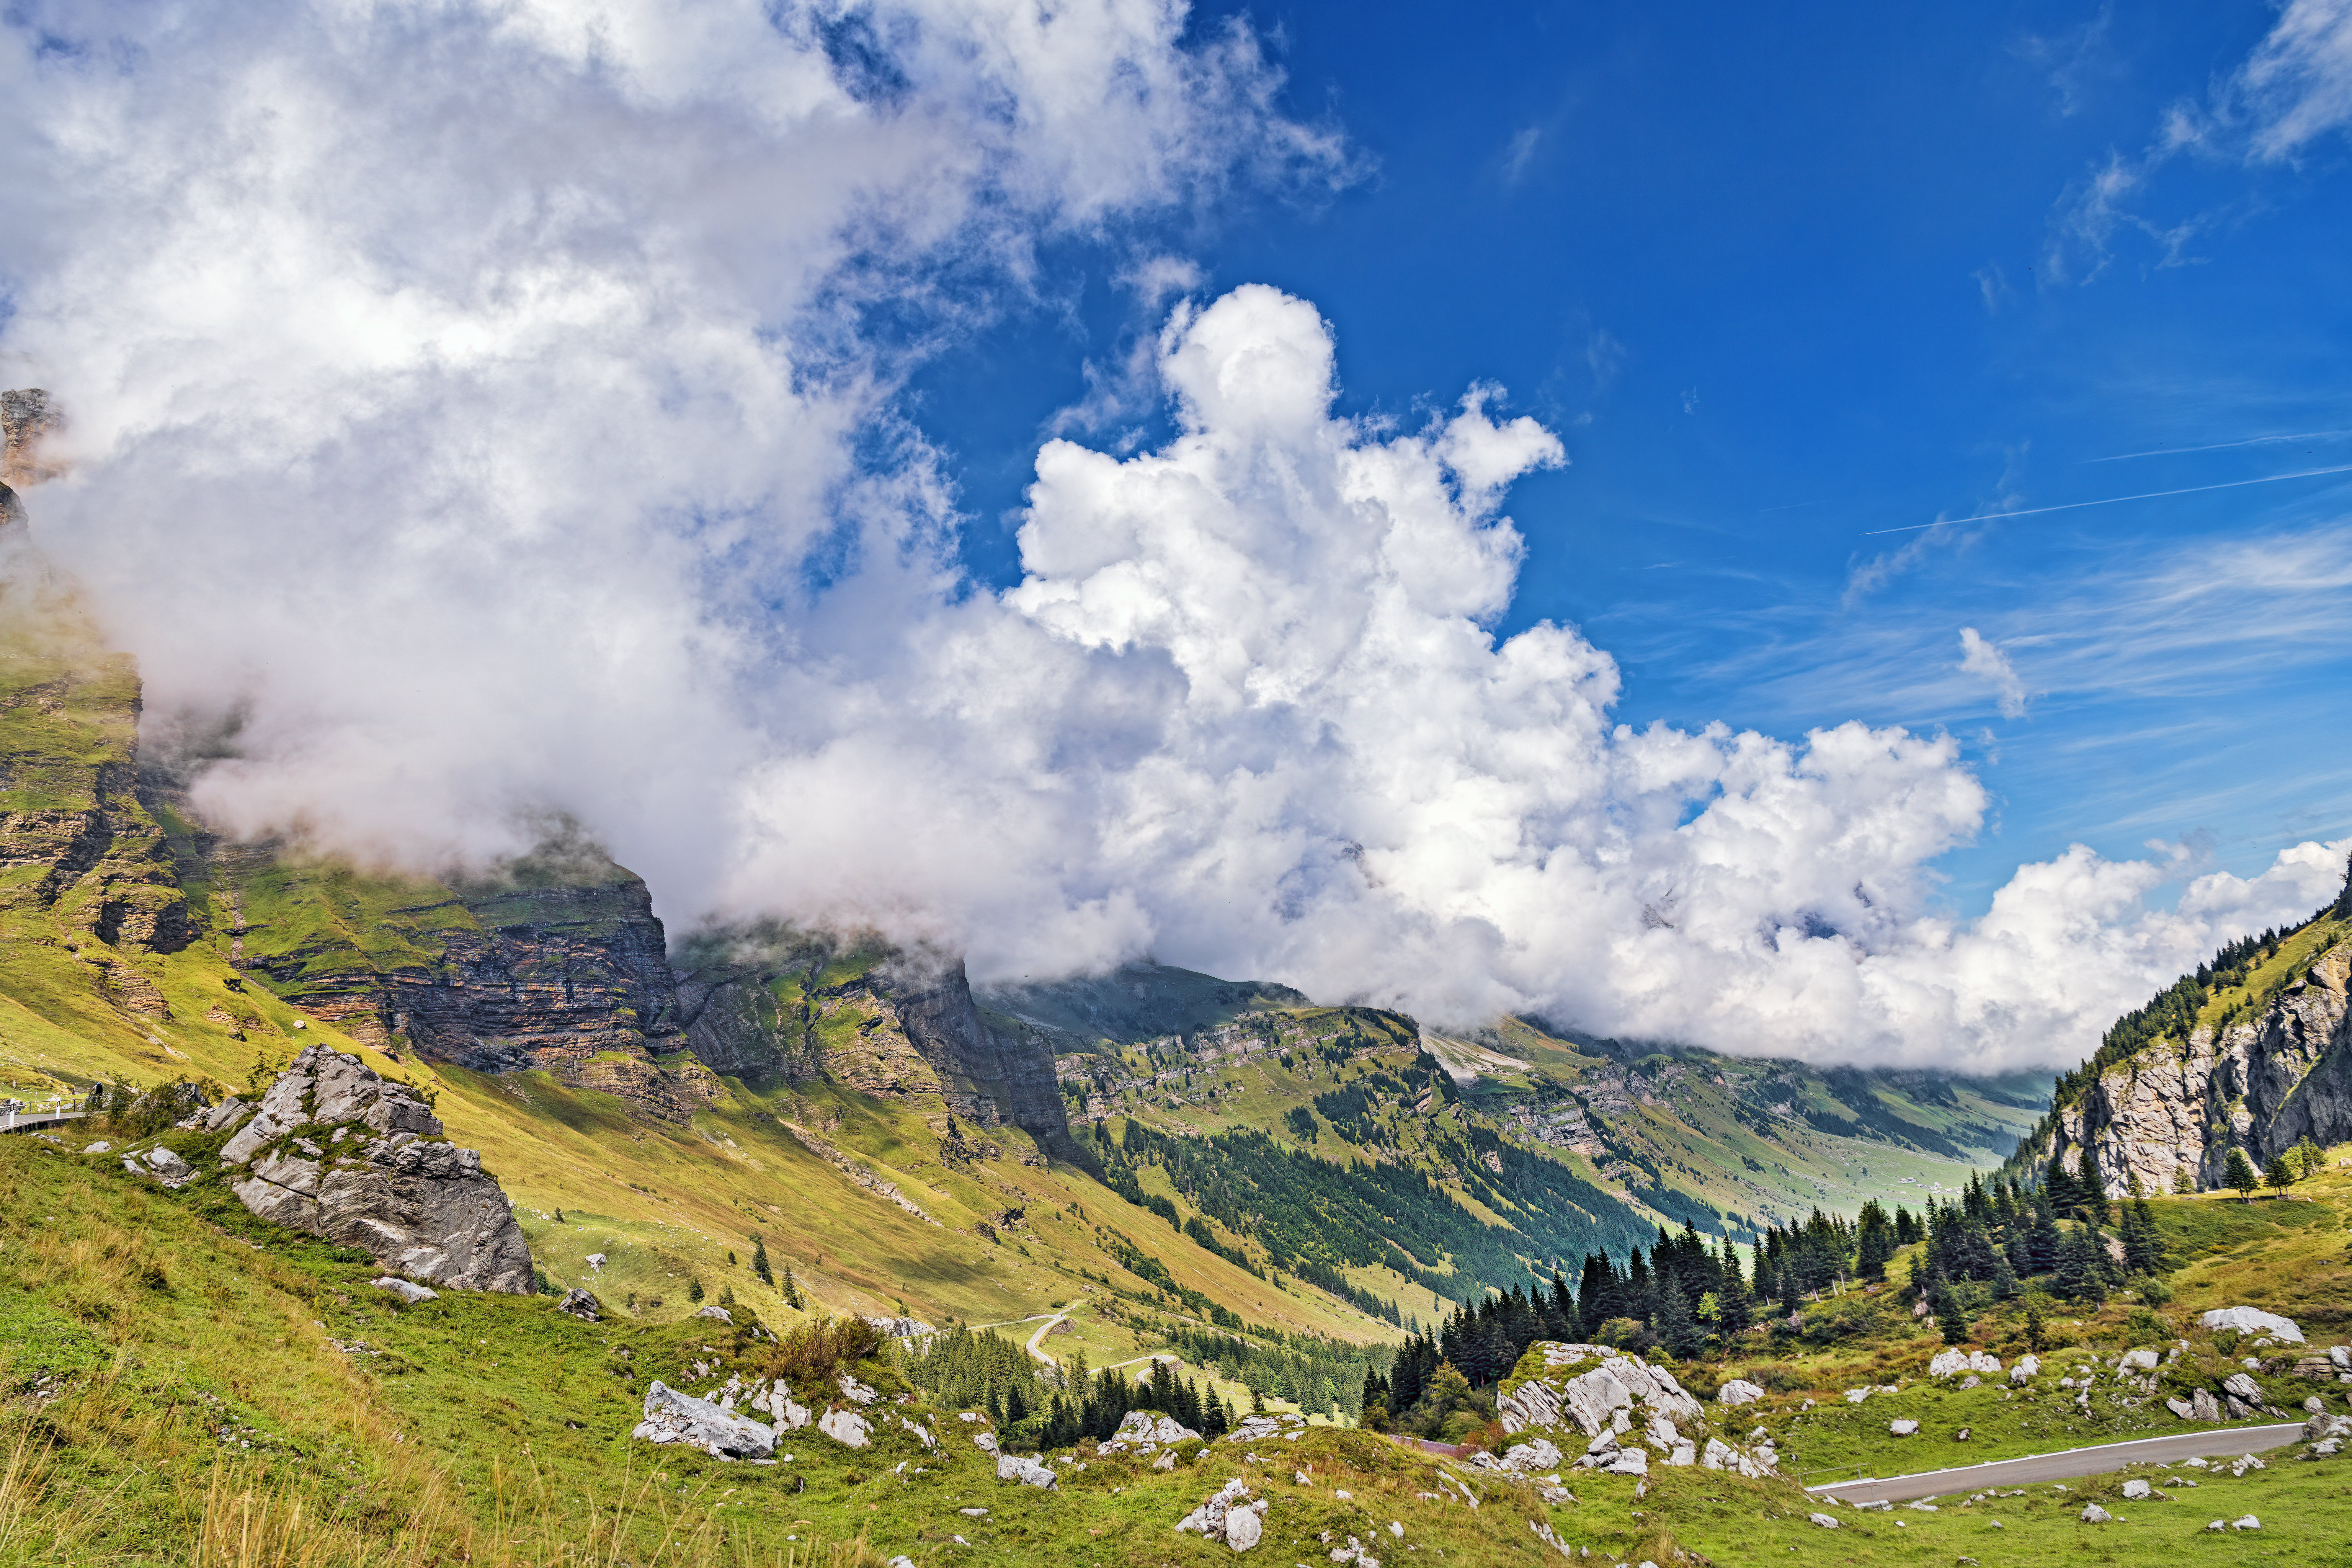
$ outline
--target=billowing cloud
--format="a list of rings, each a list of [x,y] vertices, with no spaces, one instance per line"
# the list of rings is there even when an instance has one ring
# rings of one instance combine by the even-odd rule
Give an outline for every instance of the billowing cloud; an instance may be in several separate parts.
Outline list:
[[[965,950],[982,978],[1084,971],[1141,953],[1466,1024],[1517,1008],[1608,1033],[1833,1058],[1990,1067],[2075,1058],[2107,1020],[2231,934],[2309,910],[2337,886],[2344,847],[2301,846],[2259,879],[2204,878],[2159,910],[2172,860],[2107,862],[2082,848],[2022,870],[1973,923],[1938,912],[1935,861],[1981,828],[1988,797],[1948,738],[1843,723],[1798,737],[1620,722],[1616,663],[1574,628],[1547,623],[1498,638],[1524,550],[1503,506],[1512,481],[1568,454],[1487,386],[1414,428],[1340,413],[1333,332],[1310,303],[1262,286],[1181,300],[1122,376],[1167,400],[1175,434],[1142,452],[1046,443],[1019,536],[1024,580],[997,595],[956,573],[954,495],[892,391],[904,367],[1028,278],[1040,236],[1100,236],[1236,181],[1330,179],[1345,153],[1275,110],[1276,80],[1244,31],[1188,35],[1181,8],[1134,0],[856,6],[262,4],[165,7],[127,4],[20,8],[0,38],[0,121],[19,154],[4,164],[5,380],[58,392],[71,474],[28,495],[35,530],[144,664],[155,727],[226,727],[194,798],[234,832],[295,831],[340,852],[427,866],[519,848],[550,812],[574,816],[652,880],[668,918],[864,922]],[[1143,245],[1138,296],[1194,291],[1182,261]]]

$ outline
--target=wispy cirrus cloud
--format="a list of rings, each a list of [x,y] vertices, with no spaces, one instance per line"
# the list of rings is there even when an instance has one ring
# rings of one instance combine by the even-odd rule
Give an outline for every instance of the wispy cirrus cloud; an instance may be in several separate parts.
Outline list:
[[[2200,99],[2182,99],[2165,109],[2148,142],[2137,153],[2115,150],[2071,185],[2059,200],[2044,248],[2043,276],[2055,282],[2087,281],[2107,268],[2119,233],[2136,232],[2151,242],[2158,268],[2195,261],[2188,247],[2215,222],[2215,214],[2200,212],[2168,220],[2152,217],[2143,210],[2146,191],[2160,169],[2183,154],[2250,165],[2296,162],[2314,142],[2352,126],[2352,0],[2290,0],[2270,32],[2239,66]]]

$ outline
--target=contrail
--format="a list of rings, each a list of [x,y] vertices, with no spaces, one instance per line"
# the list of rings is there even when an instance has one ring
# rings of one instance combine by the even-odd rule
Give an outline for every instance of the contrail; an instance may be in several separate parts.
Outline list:
[[[2325,430],[2320,431],[2264,436],[2229,442],[2115,455],[2081,459],[2084,464],[2124,460],[2165,455],[2179,455],[2233,448],[2255,445],[2276,444],[2305,439],[2327,439],[2352,436],[2352,430]]]
[[[1927,523],[1863,531],[1859,537],[1869,537],[1987,521],[1999,521],[2062,510],[2174,496],[2299,479],[2352,472],[2352,464],[2309,470],[2153,492],[2041,507],[1956,519],[1939,520]]]

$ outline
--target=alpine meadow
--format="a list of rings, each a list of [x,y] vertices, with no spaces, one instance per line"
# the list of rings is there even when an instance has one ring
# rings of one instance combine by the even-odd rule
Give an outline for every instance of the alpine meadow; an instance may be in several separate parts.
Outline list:
[[[0,1563],[245,1568],[1022,1568],[2016,1564],[2341,1561],[2352,1510],[2352,390],[2346,384],[2352,0],[2114,7],[2041,0],[1945,15],[1541,4],[1438,12],[1152,0],[26,0],[0,21]]]

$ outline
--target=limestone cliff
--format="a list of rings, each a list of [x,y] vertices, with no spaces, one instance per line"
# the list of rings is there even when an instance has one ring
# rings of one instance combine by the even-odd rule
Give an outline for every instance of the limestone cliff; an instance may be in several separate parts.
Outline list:
[[[2070,1103],[2062,1104],[2021,1153],[2021,1161],[2041,1169],[2055,1161],[2072,1173],[2094,1173],[2109,1196],[2124,1195],[2135,1178],[2150,1192],[2220,1186],[2231,1148],[2243,1148],[2257,1168],[2307,1135],[2322,1146],[2352,1139],[2352,1031],[2347,1028],[2347,982],[2352,980],[2352,944],[2336,921],[2325,918],[2302,932],[2317,955],[2297,959],[2288,978],[2250,1018],[2195,1027],[2182,1039],[2164,1039],[2107,1067]]]

